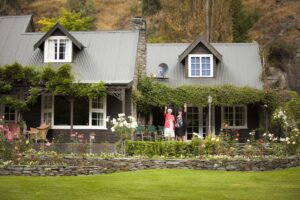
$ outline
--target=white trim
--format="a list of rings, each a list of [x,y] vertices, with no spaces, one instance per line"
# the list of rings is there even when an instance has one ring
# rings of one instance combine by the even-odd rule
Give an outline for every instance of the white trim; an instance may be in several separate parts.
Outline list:
[[[72,41],[66,36],[50,36],[44,43],[44,62],[46,63],[50,62],[54,63],[59,62],[72,62],[72,56],[73,48]],[[49,52],[49,41],[52,40],[57,40],[58,43],[57,48],[57,55],[58,57],[59,55],[59,48],[60,40],[67,40],[67,42],[65,48],[65,59],[59,59],[59,57],[56,59],[52,56],[54,56],[54,52]]]
[[[76,129],[94,129],[107,130],[106,123],[106,119],[107,109],[106,104],[107,106],[107,100],[106,96],[102,97],[101,97],[103,101],[103,109],[92,109],[92,101],[90,98],[89,103],[89,125],[85,126],[86,125],[74,125],[73,128]],[[51,112],[49,108],[48,111],[49,113],[49,110],[52,114],[51,125],[51,129],[70,129],[70,125],[54,125],[54,115],[55,115],[54,111],[55,99],[54,95],[52,95],[52,105]],[[103,126],[92,126],[92,114],[93,110],[95,112],[103,113]],[[45,122],[44,121],[44,113],[48,110],[44,111],[45,96],[49,96],[49,94],[44,94],[43,96],[42,94],[41,113],[41,123]]]
[[[188,77],[201,77],[206,78],[213,77],[214,73],[214,69],[213,56],[212,54],[189,54],[188,57]],[[198,76],[192,76],[191,73],[191,58],[193,57],[199,57],[200,61],[200,75]],[[202,75],[202,71],[201,58],[204,57],[210,57],[210,70],[211,72],[210,76],[204,76]]]
[[[17,121],[18,117],[18,112],[15,108],[14,111],[15,109],[14,116],[14,120],[9,120],[5,118],[3,119],[8,122],[13,122],[17,123],[18,119]],[[5,106],[7,105],[4,104],[0,106],[0,117],[5,116]],[[9,105],[8,107],[10,107]]]
[[[236,105],[232,106],[222,106],[221,109],[221,127],[223,130],[224,126],[224,107],[233,107],[233,120],[235,124],[235,107],[244,107],[245,111],[244,115],[245,121],[245,125],[243,126],[228,126],[228,128],[241,129],[248,129],[248,125],[247,110],[247,105]]]

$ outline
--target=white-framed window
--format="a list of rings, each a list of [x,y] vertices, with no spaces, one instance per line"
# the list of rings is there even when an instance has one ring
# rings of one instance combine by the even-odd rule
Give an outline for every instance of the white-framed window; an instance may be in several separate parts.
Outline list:
[[[53,95],[50,95],[46,94],[48,95],[43,95],[42,98],[42,110],[41,123],[45,123],[50,124],[52,125],[53,119],[53,97],[54,99]]]
[[[242,129],[243,128],[247,128],[247,106],[245,105],[236,105],[234,106],[223,106],[222,109],[222,126],[223,128],[225,123],[229,124],[229,128],[238,128]]]
[[[72,43],[70,39],[68,37],[64,36],[51,36],[45,41],[44,48],[44,62],[72,62]]]
[[[98,126],[103,127],[105,123],[105,117],[104,119],[105,113],[105,100],[104,102],[103,97],[97,97],[96,99],[90,100],[90,125],[93,126]]]
[[[190,54],[188,57],[188,71],[189,77],[213,77],[213,55],[211,54]]]
[[[17,111],[12,107],[7,105],[4,105],[0,106],[0,117],[4,116],[5,121],[8,122],[17,122]]]
[[[105,121],[106,117],[106,97],[102,97],[91,100],[84,98],[77,98],[74,100],[73,113],[73,125],[74,129],[106,129],[106,125]],[[69,99],[63,96],[59,96],[43,95],[42,98],[42,122],[46,122],[51,124],[52,129],[70,129],[70,114],[71,112],[70,107],[70,103]]]

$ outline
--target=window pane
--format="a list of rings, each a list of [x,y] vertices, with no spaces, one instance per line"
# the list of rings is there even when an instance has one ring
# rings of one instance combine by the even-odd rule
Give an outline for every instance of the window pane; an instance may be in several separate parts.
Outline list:
[[[4,110],[4,114],[5,120],[12,121],[16,120],[15,119],[15,109],[9,106],[5,106]]]
[[[54,125],[70,125],[70,102],[66,97],[60,96],[55,96],[54,107]]]
[[[98,97],[97,98],[92,100],[92,108],[95,109],[103,109],[103,99]]]
[[[89,100],[85,98],[77,98],[79,99],[75,99],[74,104],[74,115],[73,119],[74,121],[74,125],[89,125]]]
[[[66,40],[65,39],[61,39],[60,41],[59,48],[59,59],[61,60],[65,59],[66,44]]]
[[[103,126],[103,121],[104,123],[103,117],[103,113],[93,112],[92,115],[92,126]]]
[[[54,59],[57,60],[58,59],[57,55],[58,51],[58,45],[57,40],[54,40],[54,45],[55,43],[54,48]]]

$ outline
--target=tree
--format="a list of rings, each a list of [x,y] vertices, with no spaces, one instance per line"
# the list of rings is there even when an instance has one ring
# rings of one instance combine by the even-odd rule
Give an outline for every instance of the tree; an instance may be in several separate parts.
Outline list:
[[[24,6],[25,5],[32,2],[34,0],[0,0],[0,15],[5,15],[10,14],[11,10],[12,12],[13,10],[16,15],[21,13],[21,11]]]
[[[42,26],[41,31],[47,31],[49,30],[58,22],[66,29],[70,31],[78,31],[89,30],[92,25],[92,18],[90,17],[82,17],[82,13],[78,13],[71,11],[67,11],[66,9],[62,8],[59,17],[55,17],[49,18],[44,17],[37,22],[39,24]]]
[[[245,42],[248,38],[247,34],[249,29],[250,29],[258,18],[258,15],[253,12],[248,11],[243,8],[242,1],[240,0],[231,0],[231,11],[232,21],[233,37],[233,41],[236,42]]]
[[[68,7],[70,11],[83,14],[82,15],[82,16],[87,17],[93,17],[96,12],[96,8],[95,1],[93,0],[67,0],[67,7]]]
[[[161,7],[161,5],[160,0],[143,0],[142,3],[142,14],[145,16],[147,16],[155,14],[160,11]]]

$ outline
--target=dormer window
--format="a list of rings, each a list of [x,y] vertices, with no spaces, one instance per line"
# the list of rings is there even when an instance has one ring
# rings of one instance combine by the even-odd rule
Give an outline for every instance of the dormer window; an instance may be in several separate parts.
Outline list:
[[[211,54],[189,54],[188,59],[188,63],[189,77],[213,77],[213,55]]]
[[[51,36],[45,41],[44,52],[44,62],[72,62],[72,43],[70,39],[68,37],[64,36]]]

